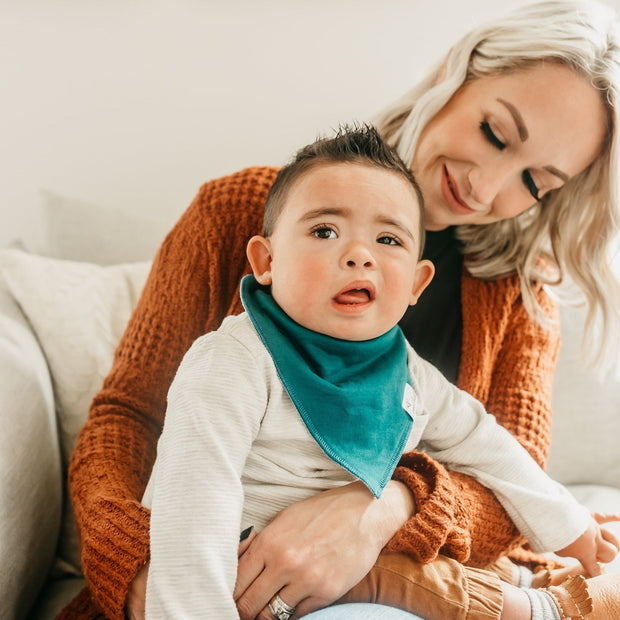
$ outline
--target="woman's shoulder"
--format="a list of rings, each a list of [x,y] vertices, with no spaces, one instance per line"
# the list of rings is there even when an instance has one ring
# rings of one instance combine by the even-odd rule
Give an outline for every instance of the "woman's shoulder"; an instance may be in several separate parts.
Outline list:
[[[506,276],[490,279],[481,278],[474,276],[464,267],[462,277],[462,284],[464,291],[470,292],[473,298],[479,297],[479,299],[492,298],[503,299],[505,302],[514,303],[521,300],[521,285],[519,276],[516,274],[511,274]],[[550,299],[544,284],[540,282],[533,282],[532,287],[535,294],[539,301]]]
[[[183,230],[189,230],[194,239],[198,238],[201,229],[213,242],[219,238],[218,243],[227,243],[222,237],[230,235],[222,235],[222,230],[230,231],[230,226],[234,226],[239,235],[235,235],[235,239],[242,239],[244,234],[257,234],[260,230],[266,197],[271,186],[278,172],[278,168],[266,166],[262,167],[254,166],[208,181],[202,185],[189,208],[185,213],[180,225]]]
[[[216,193],[224,196],[228,195],[233,196],[249,193],[253,196],[262,197],[263,201],[272,184],[278,172],[279,168],[271,166],[252,166],[221,177],[210,180],[203,184],[200,191],[200,195]]]
[[[492,324],[507,323],[517,320],[522,327],[529,323],[531,329],[537,331],[542,330],[547,333],[548,337],[555,336],[559,329],[559,307],[557,302],[549,293],[545,285],[539,282],[533,283],[532,288],[535,297],[541,311],[541,316],[538,320],[528,310],[524,301],[519,276],[515,274],[493,279],[482,279],[473,276],[464,269],[462,279],[462,298],[463,317],[483,317]],[[541,325],[540,320],[544,322],[545,326]]]

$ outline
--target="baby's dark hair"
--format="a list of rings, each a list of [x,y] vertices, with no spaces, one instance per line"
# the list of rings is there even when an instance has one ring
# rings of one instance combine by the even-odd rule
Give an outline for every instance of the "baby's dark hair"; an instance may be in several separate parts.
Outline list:
[[[317,166],[339,163],[354,163],[373,166],[394,172],[410,183],[419,203],[419,235],[420,253],[424,245],[425,234],[424,221],[423,197],[419,186],[413,175],[394,149],[383,140],[375,127],[369,124],[350,126],[346,125],[340,126],[334,137],[320,137],[314,142],[300,149],[291,161],[279,171],[266,199],[262,234],[267,238],[273,233],[276,222],[284,206],[288,193],[293,185],[306,173]]]

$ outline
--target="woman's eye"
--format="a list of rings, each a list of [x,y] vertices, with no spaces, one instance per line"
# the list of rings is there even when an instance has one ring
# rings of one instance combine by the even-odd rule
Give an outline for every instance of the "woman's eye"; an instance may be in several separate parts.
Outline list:
[[[503,150],[507,145],[499,139],[495,134],[492,129],[490,125],[487,121],[482,121],[480,124],[480,128],[486,139],[490,143],[499,150]]]
[[[320,239],[333,239],[337,238],[336,232],[332,229],[328,227],[324,226],[320,226],[320,227],[313,229],[312,234],[316,237]]]
[[[525,170],[522,174],[522,179],[525,185],[529,192],[534,198],[535,200],[539,201],[539,190],[534,181],[529,171]]]
[[[385,235],[378,238],[377,242],[381,244],[394,245],[401,245],[401,244],[397,238],[387,235]]]

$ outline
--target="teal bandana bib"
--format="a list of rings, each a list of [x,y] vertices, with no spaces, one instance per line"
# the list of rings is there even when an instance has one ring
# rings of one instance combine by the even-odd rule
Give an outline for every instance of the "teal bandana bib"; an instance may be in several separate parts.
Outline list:
[[[411,429],[416,397],[410,385],[405,340],[398,325],[377,339],[353,342],[330,337],[304,328],[286,315],[273,299],[268,288],[260,285],[253,276],[245,276],[241,285],[242,302],[263,343],[273,359],[279,377],[310,433],[328,456],[366,484],[377,498],[389,480],[402,453]],[[403,407],[406,397],[408,413]]]

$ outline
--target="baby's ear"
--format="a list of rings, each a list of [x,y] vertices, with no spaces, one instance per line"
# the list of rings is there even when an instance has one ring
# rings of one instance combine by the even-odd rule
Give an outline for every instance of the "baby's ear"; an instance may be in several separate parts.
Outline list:
[[[426,259],[418,261],[415,270],[415,275],[409,305],[415,305],[418,299],[433,278],[435,271],[434,264],[430,261]]]
[[[251,238],[248,243],[246,249],[246,253],[256,279],[261,285],[270,285],[272,280],[271,274],[272,254],[272,248],[269,239],[257,234]]]

